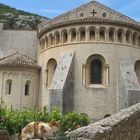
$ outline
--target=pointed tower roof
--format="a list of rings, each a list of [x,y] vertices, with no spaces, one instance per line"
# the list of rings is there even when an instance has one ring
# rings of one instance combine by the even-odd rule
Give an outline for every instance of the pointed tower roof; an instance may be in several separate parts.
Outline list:
[[[34,68],[40,68],[37,64],[35,60],[25,55],[18,52],[15,53],[10,55],[9,55],[1,59],[0,60],[0,67],[6,67],[4,66],[9,67],[19,67]]]
[[[53,25],[55,25],[59,24],[59,25],[63,23],[74,22],[75,20],[75,22],[79,20],[80,21],[92,20],[94,22],[100,21],[107,22],[111,22],[122,23],[126,24],[139,26],[140,25],[139,22],[136,21],[114,10],[96,1],[92,0],[92,1],[77,8],[63,14],[52,19],[47,21],[45,25],[44,23],[44,29],[47,29],[53,27]],[[43,29],[42,27],[41,31]]]

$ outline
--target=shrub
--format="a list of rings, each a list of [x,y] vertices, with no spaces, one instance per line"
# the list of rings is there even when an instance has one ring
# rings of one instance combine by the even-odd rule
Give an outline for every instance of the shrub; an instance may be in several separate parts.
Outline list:
[[[87,115],[83,113],[84,114],[77,114],[79,113],[72,111],[74,112],[69,112],[69,113],[63,116],[61,114],[58,108],[54,108],[50,113],[48,109],[46,106],[41,109],[37,110],[23,110],[21,111],[17,110],[9,109],[4,106],[4,103],[1,99],[0,110],[0,130],[6,130],[11,134],[9,135],[13,135],[16,133],[21,132],[21,129],[27,124],[33,121],[41,121],[45,122],[56,121],[60,120],[61,124],[60,134],[62,135],[63,134],[64,136],[64,132],[68,130],[73,130],[75,129],[89,124],[90,120],[88,116]]]
[[[70,130],[70,131],[78,128],[89,124],[90,122],[90,120],[87,114],[83,113],[81,114],[77,114],[79,113],[72,111],[74,112],[70,112],[63,117],[62,126],[62,131],[65,131]]]

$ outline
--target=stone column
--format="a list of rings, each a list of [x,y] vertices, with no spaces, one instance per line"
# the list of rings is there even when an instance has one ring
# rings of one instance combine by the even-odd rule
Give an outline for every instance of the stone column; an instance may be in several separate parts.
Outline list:
[[[86,64],[83,64],[82,67],[82,79],[83,85],[86,85]]]
[[[86,42],[89,41],[89,34],[87,29],[85,29],[85,40]]]
[[[109,84],[109,65],[107,63],[105,66],[105,74],[106,72],[105,77],[105,83],[107,87]]]

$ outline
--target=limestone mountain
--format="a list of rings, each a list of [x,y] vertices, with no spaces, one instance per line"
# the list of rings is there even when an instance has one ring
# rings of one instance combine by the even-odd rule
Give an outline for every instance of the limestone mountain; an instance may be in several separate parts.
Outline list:
[[[0,20],[6,21],[4,22],[6,23],[4,27],[4,28],[13,29],[36,29],[38,24],[43,20],[47,20],[47,18],[41,16],[36,14],[34,14],[20,10],[14,9],[16,8],[11,8],[11,7],[4,4],[0,3]]]

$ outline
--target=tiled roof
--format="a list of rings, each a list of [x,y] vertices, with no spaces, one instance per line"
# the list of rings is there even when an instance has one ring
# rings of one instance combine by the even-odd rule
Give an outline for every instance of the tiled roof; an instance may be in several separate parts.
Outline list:
[[[33,59],[29,57],[18,52],[15,53],[1,59],[0,60],[0,67],[6,66],[11,67],[21,67],[36,68],[41,68],[37,65],[36,60]]]
[[[63,14],[47,21],[45,24],[44,22],[41,29],[40,27],[40,31],[49,26],[52,26],[54,24],[60,23],[72,20],[82,19],[91,17],[96,18],[103,20],[105,19],[108,20],[115,21],[126,22],[133,25],[138,25],[138,26],[140,25],[139,22],[136,21],[116,11],[98,2],[93,0],[94,1],[92,1],[77,8]],[[93,14],[94,12],[94,16]]]

